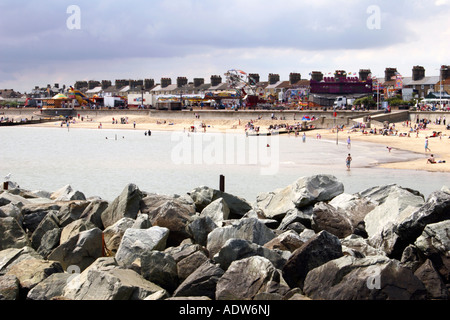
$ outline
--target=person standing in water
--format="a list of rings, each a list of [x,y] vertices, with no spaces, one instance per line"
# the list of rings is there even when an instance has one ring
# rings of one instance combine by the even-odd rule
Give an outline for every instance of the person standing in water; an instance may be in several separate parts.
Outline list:
[[[352,159],[351,154],[348,154],[347,159],[346,157],[346,162],[347,170],[350,170]]]

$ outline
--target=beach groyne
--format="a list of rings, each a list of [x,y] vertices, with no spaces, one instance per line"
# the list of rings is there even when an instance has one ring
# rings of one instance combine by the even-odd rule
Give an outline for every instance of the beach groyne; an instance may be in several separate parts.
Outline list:
[[[86,198],[84,193],[67,186],[53,192],[24,190],[16,183],[8,182],[0,194],[0,299],[12,300],[225,300],[449,300],[450,268],[448,254],[450,247],[450,191],[446,186],[426,198],[419,192],[396,185],[377,186],[354,194],[346,194],[342,183],[329,174],[300,178],[284,188],[261,194],[252,201],[205,186],[177,195],[164,195],[145,192],[134,184],[128,184],[112,203],[96,197]]]

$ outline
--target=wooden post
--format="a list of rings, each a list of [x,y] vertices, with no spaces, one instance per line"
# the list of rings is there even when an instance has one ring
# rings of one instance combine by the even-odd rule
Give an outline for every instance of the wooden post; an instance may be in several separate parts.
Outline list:
[[[220,190],[221,192],[225,192],[225,177],[224,175],[220,175]]]

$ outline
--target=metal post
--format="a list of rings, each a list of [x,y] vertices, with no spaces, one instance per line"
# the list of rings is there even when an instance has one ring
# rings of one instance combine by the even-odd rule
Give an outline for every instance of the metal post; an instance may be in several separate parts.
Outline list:
[[[220,190],[221,192],[225,192],[225,177],[224,175],[220,175]]]

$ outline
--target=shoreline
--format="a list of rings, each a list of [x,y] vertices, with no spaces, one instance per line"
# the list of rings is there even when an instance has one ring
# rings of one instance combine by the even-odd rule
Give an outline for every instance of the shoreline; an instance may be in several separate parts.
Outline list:
[[[339,143],[346,143],[349,136],[352,142],[360,141],[373,143],[386,146],[386,152],[389,153],[388,148],[392,148],[390,152],[394,154],[398,150],[416,153],[419,159],[397,162],[381,163],[374,165],[377,167],[402,170],[416,170],[432,172],[450,172],[450,143],[449,134],[444,125],[429,124],[426,130],[420,130],[417,138],[415,133],[408,137],[373,135],[373,134],[364,135],[361,131],[351,132],[346,128],[339,133]],[[203,122],[206,126],[206,133],[245,133],[245,126],[250,120],[230,119],[218,119],[166,118],[129,114],[126,111],[113,117],[101,115],[82,121],[74,117],[75,123],[70,123],[70,129],[123,130],[136,130],[158,132],[180,132],[188,130],[192,126],[196,126],[198,133],[204,130],[198,128]],[[254,125],[260,127],[262,132],[266,132],[269,125],[286,124],[292,125],[300,121],[288,120],[253,120]],[[331,129],[316,129],[305,133],[311,139],[315,139],[318,133],[324,139],[336,141],[336,133]],[[24,125],[28,127],[61,128],[61,121]],[[425,138],[432,135],[433,131],[442,132],[443,137],[429,138],[431,152],[425,152]],[[447,163],[427,164],[427,160],[432,153],[438,161],[443,160]],[[401,123],[395,123],[398,132],[407,132],[408,128]],[[120,118],[128,118],[128,124],[121,124]],[[116,125],[112,123],[112,118],[119,121]],[[371,126],[379,130],[380,126]],[[423,154],[423,159],[419,158]]]

